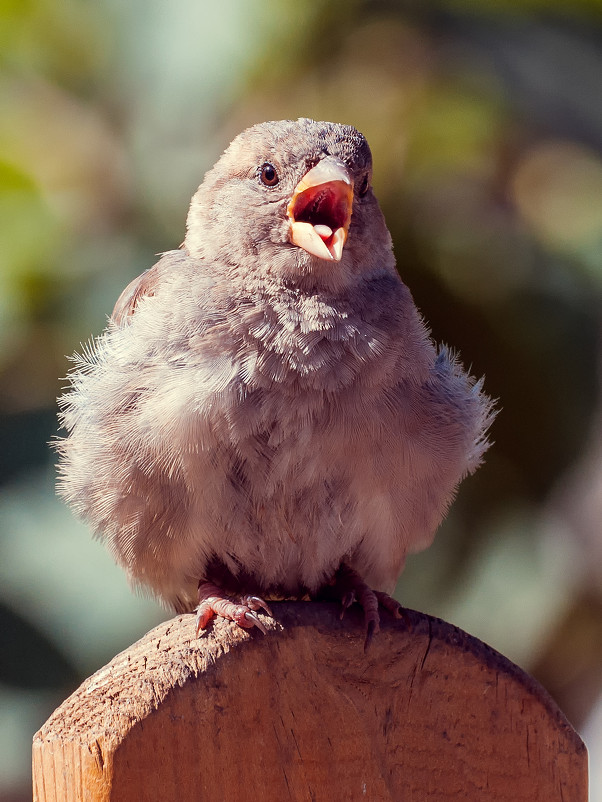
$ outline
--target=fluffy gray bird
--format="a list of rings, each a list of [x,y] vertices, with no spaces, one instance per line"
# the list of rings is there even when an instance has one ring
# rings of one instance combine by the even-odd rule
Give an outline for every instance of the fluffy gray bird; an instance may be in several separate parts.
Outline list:
[[[409,553],[428,547],[461,479],[477,467],[488,444],[485,433],[492,416],[491,401],[445,348],[436,348],[395,266],[390,236],[371,186],[372,158],[366,139],[352,126],[301,119],[258,124],[239,134],[208,174],[192,199],[183,248],[169,252],[123,291],[106,331],[76,361],[69,392],[59,400],[68,437],[60,441],[60,493],[106,543],[133,583],[148,589],[177,611],[197,610],[199,630],[217,613],[245,627],[264,627],[256,611],[269,609],[264,598],[318,597],[326,588],[347,606],[357,599],[364,607],[369,638],[378,628],[378,603],[396,612],[399,605],[389,597]]]

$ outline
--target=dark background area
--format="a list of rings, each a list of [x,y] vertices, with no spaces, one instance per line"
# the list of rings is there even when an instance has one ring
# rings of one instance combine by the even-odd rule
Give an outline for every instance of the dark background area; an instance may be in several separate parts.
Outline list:
[[[181,243],[189,198],[219,154],[238,131],[257,121],[305,116],[354,124],[368,137],[375,160],[374,184],[394,240],[399,269],[438,340],[452,345],[500,403],[485,467],[466,481],[432,548],[410,559],[396,592],[403,604],[443,617],[496,647],[540,679],[586,739],[592,756],[592,800],[601,794],[602,724],[602,417],[599,380],[602,251],[602,6],[598,0],[501,0],[420,2],[243,0],[159,2],[8,0],[0,3],[0,744],[0,800],[29,799],[30,738],[56,705],[89,674],[169,614],[152,601],[131,595],[125,578],[102,547],[54,496],[54,459],[47,442],[57,433],[56,406],[72,352],[101,331],[121,289],[165,251]]]

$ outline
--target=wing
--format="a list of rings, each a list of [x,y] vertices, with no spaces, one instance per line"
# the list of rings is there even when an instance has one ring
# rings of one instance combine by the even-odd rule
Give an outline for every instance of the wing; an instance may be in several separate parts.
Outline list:
[[[177,269],[178,265],[188,257],[187,251],[169,251],[162,255],[161,259],[152,267],[130,282],[120,295],[116,303],[111,316],[111,321],[118,326],[123,326],[134,313],[141,299],[155,295],[164,275],[172,270]]]

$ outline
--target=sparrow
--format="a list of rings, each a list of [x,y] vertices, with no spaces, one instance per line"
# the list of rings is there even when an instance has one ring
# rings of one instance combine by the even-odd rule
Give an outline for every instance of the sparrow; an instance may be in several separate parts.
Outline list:
[[[216,615],[265,630],[258,612],[271,614],[267,599],[338,597],[344,608],[359,600],[365,611],[367,643],[379,627],[379,604],[399,616],[399,604],[391,596],[408,554],[429,546],[462,478],[476,469],[488,445],[487,430],[494,414],[491,400],[446,347],[436,347],[396,267],[390,235],[372,188],[372,155],[365,137],[352,126],[302,118],[256,124],[236,137],[204,179],[191,201],[183,246],[167,253],[122,292],[104,333],[74,356],[68,390],[59,400],[66,437],[59,439],[59,493],[104,541],[135,587],[145,588],[177,612],[197,610],[198,632]]]

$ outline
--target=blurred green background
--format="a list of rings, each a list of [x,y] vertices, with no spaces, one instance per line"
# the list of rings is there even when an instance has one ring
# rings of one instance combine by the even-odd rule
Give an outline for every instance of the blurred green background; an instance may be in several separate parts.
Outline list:
[[[242,128],[261,120],[304,116],[350,123],[366,133],[376,161],[374,184],[393,236],[400,271],[437,338],[457,348],[501,406],[486,465],[465,484],[432,549],[410,560],[396,592],[402,603],[442,617],[483,639],[531,672],[544,684],[588,742],[592,759],[592,799],[602,798],[602,408],[600,392],[600,304],[602,280],[602,6],[599,0],[439,0],[328,0],[222,0],[218,3],[157,0],[0,0],[0,800],[30,800],[30,738],[56,705],[88,675],[169,614],[153,602],[131,595],[124,576],[105,551],[54,497],[54,459],[46,443],[57,433],[55,400],[69,366],[66,357],[102,328],[123,286],[154,262],[154,255],[181,243],[189,198],[224,147]]]

